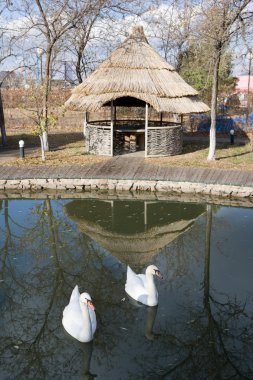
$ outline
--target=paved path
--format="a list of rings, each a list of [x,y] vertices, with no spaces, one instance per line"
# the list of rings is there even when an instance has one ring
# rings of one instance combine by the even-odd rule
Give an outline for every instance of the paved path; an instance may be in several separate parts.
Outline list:
[[[72,179],[112,179],[135,180],[174,181],[211,184],[231,185],[253,187],[253,172],[248,171],[201,168],[177,167],[167,167],[148,163],[141,157],[132,157],[126,156],[117,156],[100,163],[86,165],[84,166],[79,165],[45,166],[28,167],[8,166],[0,166],[0,180],[49,178],[53,179],[57,178]]]
[[[19,149],[12,149],[0,147],[0,162],[2,162],[2,163],[11,161],[15,160],[20,157],[20,154]],[[40,150],[36,147],[26,147],[25,150],[25,154],[28,155],[32,155],[39,151]]]

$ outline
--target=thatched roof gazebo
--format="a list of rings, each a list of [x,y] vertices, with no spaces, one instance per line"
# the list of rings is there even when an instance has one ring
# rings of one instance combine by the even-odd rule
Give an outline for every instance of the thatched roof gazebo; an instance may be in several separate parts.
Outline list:
[[[145,149],[145,156],[155,156],[180,154],[182,149],[182,124],[163,120],[164,113],[172,115],[186,115],[192,113],[201,113],[209,111],[209,107],[198,99],[198,92],[184,81],[171,65],[155,52],[146,39],[143,28],[135,27],[127,39],[81,84],[74,89],[71,96],[66,103],[67,108],[85,111],[86,148],[88,152],[103,155],[113,156],[119,146],[125,150],[134,151],[138,145]],[[145,111],[143,119],[127,120],[117,120],[117,107],[143,107]],[[110,120],[90,122],[88,116],[88,112],[97,112],[103,107],[110,107]],[[156,110],[157,116],[154,120],[150,119],[150,109]]]

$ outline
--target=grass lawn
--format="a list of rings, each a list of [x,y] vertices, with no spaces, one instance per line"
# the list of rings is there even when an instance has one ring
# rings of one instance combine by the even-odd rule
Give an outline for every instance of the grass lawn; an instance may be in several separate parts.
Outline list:
[[[63,133],[53,133],[49,135],[50,152],[46,152],[46,161],[43,162],[41,158],[40,138],[27,133],[21,134],[8,134],[8,149],[19,149],[19,140],[24,140],[25,144],[25,152],[27,147],[31,147],[34,148],[32,153],[26,154],[24,159],[12,160],[6,163],[7,162],[0,161],[0,165],[18,165],[22,166],[41,165],[52,165],[87,164],[100,162],[109,159],[106,157],[96,156],[85,153],[85,142],[82,133],[76,132],[69,133],[67,132]]]
[[[46,162],[41,161],[41,155],[39,138],[28,133],[20,134],[8,134],[8,148],[18,149],[18,141],[22,138],[25,142],[25,146],[34,147],[34,151],[28,155],[23,159],[19,159],[0,163],[6,165],[40,165],[79,164],[83,165],[87,164],[100,162],[111,158],[108,157],[90,155],[86,153],[84,148],[85,144],[82,133],[78,132],[73,132],[63,131],[65,132],[51,133],[49,136],[50,152],[46,152]],[[168,157],[146,158],[145,161],[149,163],[168,166],[209,167],[229,169],[253,170],[253,151],[251,143],[238,145],[240,144],[231,145],[228,143],[217,143],[216,160],[211,162],[207,162],[208,148],[208,142],[184,142],[182,155]]]
[[[223,168],[228,170],[230,169],[253,170],[253,146],[249,143],[245,144],[231,145],[227,143],[217,143],[216,156],[216,160],[212,161],[207,161],[209,146],[209,142],[185,142],[183,146],[183,153],[178,156],[154,158],[149,158],[148,162],[156,163],[162,165],[174,166],[205,167]]]

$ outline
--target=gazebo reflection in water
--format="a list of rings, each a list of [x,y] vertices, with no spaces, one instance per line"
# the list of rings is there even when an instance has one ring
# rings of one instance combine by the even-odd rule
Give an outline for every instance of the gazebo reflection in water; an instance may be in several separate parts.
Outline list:
[[[205,206],[201,204],[192,204],[168,201],[118,200],[81,199],[72,201],[65,206],[68,217],[75,221],[80,231],[94,240],[102,247],[107,250],[120,261],[133,267],[141,267],[148,264],[163,248],[174,240],[180,235],[192,227],[196,219],[205,212]]]

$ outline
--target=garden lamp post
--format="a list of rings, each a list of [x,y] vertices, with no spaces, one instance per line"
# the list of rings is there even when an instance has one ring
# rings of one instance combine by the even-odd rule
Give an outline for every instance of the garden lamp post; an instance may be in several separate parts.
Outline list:
[[[24,142],[23,140],[19,140],[19,144],[20,158],[24,158],[25,156],[24,146]]]

